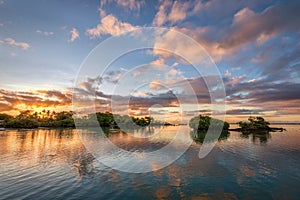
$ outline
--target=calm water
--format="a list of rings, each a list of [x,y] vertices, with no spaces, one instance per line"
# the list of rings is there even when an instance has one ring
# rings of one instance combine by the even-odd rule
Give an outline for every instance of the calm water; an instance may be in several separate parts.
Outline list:
[[[294,125],[283,125],[288,131],[281,133],[272,133],[264,137],[255,135],[244,136],[236,132],[230,132],[230,135],[219,140],[212,152],[205,159],[199,159],[198,154],[201,144],[194,142],[185,154],[170,166],[157,171],[139,174],[126,173],[113,170],[98,163],[92,154],[87,151],[78,134],[88,133],[86,130],[18,130],[0,131],[0,199],[146,199],[299,199],[300,171],[300,126]],[[160,148],[165,145],[176,132],[178,127],[165,127],[161,134],[165,133],[164,137],[155,137],[155,139],[135,138],[129,135],[118,133],[110,135],[110,140],[119,146],[128,150],[144,150],[149,151]],[[144,135],[143,130],[133,133],[139,136]],[[186,138],[191,134],[187,133]]]

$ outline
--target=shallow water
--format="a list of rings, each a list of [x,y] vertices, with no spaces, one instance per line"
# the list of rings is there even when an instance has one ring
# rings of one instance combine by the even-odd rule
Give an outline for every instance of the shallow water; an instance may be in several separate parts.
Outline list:
[[[0,199],[135,199],[139,198],[150,199],[299,199],[298,190],[300,182],[300,125],[281,125],[288,130],[284,132],[275,132],[265,136],[257,135],[243,135],[237,132],[230,132],[229,137],[220,139],[210,154],[203,159],[199,159],[198,155],[201,144],[194,142],[184,154],[172,164],[162,169],[146,173],[127,173],[118,171],[105,166],[99,162],[83,143],[81,139],[82,134],[95,134],[92,130],[14,130],[0,131]],[[169,143],[179,127],[165,127],[159,134],[155,134],[150,139],[145,137],[152,134],[156,131],[147,129],[131,131],[130,134],[118,133],[110,134],[109,139],[116,145],[129,151],[144,151],[149,152],[159,149]],[[190,141],[190,135],[188,131],[182,140]],[[128,163],[128,167],[135,168],[134,163]]]

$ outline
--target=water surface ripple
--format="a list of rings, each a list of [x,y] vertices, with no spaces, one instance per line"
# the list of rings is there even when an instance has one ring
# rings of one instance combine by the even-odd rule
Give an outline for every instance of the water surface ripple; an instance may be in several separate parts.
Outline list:
[[[286,132],[271,133],[263,136],[254,134],[246,135],[236,132],[231,132],[228,138],[222,139],[208,156],[203,159],[198,159],[198,153],[201,143],[194,142],[187,152],[171,165],[163,169],[147,173],[135,174],[120,172],[107,167],[97,162],[96,158],[87,150],[80,139],[79,134],[88,134],[90,130],[41,130],[12,130],[0,131],[0,199],[113,199],[210,199],[298,199],[298,187],[300,183],[300,125],[285,125]],[[177,127],[165,127],[161,134],[149,138],[133,137],[137,135],[147,135],[148,130],[133,131],[132,134],[118,133],[110,134],[109,139],[118,146],[129,151],[141,151],[148,152],[156,150],[168,144],[176,133]],[[190,133],[186,133],[186,137],[190,137]],[[117,156],[125,156],[121,154]]]

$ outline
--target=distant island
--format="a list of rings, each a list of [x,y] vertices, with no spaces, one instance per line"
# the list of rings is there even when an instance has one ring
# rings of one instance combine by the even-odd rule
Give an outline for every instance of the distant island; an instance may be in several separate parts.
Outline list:
[[[66,128],[75,127],[75,125],[74,121],[72,117],[74,113],[71,111],[67,111],[57,112],[48,110],[44,110],[40,112],[33,112],[29,110],[24,110],[26,111],[20,111],[20,114],[16,116],[15,117],[7,114],[1,113],[0,112],[0,117],[1,127],[6,128],[22,128],[29,129],[41,127],[61,127]]]
[[[203,143],[204,140],[209,129],[214,130],[215,127],[219,127],[218,128],[222,127],[221,132],[222,133],[214,133],[212,130],[211,134],[217,134],[218,136],[218,140],[220,140],[225,139],[229,137],[230,133],[229,131],[235,131],[242,132],[243,135],[256,134],[265,135],[269,133],[270,132],[280,131],[281,132],[285,130],[286,129],[282,128],[269,127],[270,123],[266,121],[263,117],[258,117],[260,116],[254,117],[250,116],[246,122],[241,121],[241,122],[237,123],[239,124],[239,128],[230,129],[229,126],[230,127],[229,123],[221,120],[212,118],[213,117],[200,115],[199,116],[193,117],[189,122],[189,126],[193,129],[190,134],[193,139],[197,142]]]
[[[134,125],[141,127],[145,127],[150,125],[153,126],[173,126],[175,125],[167,122],[163,122],[155,120],[154,118],[149,116],[141,117],[136,117],[125,115],[111,114],[113,113],[107,112],[98,112],[95,114],[89,114],[83,117],[79,118],[76,119],[76,126],[81,127],[88,127],[99,126],[104,127],[119,128],[119,126],[122,126],[130,128]]]
[[[217,119],[213,118],[209,116],[199,115],[200,116],[193,117],[189,122],[189,126],[194,129],[196,129],[199,131],[206,131],[210,128],[209,127],[215,128],[213,127],[222,127],[223,132],[224,131],[228,131],[230,126],[231,125],[227,122]]]
[[[52,128],[75,128],[75,122],[73,118],[75,113],[71,111],[65,111],[57,112],[48,110],[44,110],[40,112],[33,112],[29,110],[24,111],[20,111],[20,114],[15,117],[4,113],[0,113],[0,128],[22,128],[29,129],[41,127]],[[157,126],[170,126],[174,124],[166,122],[154,121],[153,117],[133,117],[126,115],[123,116],[119,115],[114,115],[109,112],[98,112],[95,114],[89,114],[80,118],[76,118],[76,126],[83,127],[99,126],[104,127],[118,128],[118,124],[121,124],[125,126],[129,126],[133,124],[143,127],[150,125]]]
[[[256,132],[254,133],[272,132],[281,131],[281,132],[285,130],[286,129],[282,128],[269,127],[270,123],[266,121],[265,120],[263,117],[255,116],[257,117],[250,116],[246,122],[241,121],[238,123],[240,128],[232,129],[228,129],[231,131],[237,131],[245,133],[251,133]]]
[[[230,129],[230,124],[227,122],[217,119],[213,118],[209,116],[199,115],[200,116],[193,117],[189,122],[189,126],[192,128],[203,132],[208,131],[209,128],[220,127],[222,127],[222,131],[237,131],[245,133],[248,132],[254,132],[271,131],[269,132],[276,131],[283,131],[286,129],[282,128],[269,127],[270,123],[266,121],[263,117],[255,116],[257,117],[250,116],[246,122],[242,121],[238,122],[239,128]]]
[[[217,130],[222,130],[221,133],[212,131],[211,135],[212,134],[216,134],[218,138],[218,140],[222,140],[228,138],[230,134],[228,130],[229,130],[230,124],[227,122],[217,119],[213,118],[209,116],[200,115],[195,117],[193,117],[189,122],[189,126],[194,130],[191,130],[190,135],[192,139],[196,142],[203,143],[209,128],[212,130],[216,130],[215,128],[219,128]],[[212,139],[214,138],[208,138],[208,140]]]
[[[29,110],[20,111],[20,114],[15,117],[7,114],[0,113],[0,128],[24,128],[29,129],[41,127],[56,128],[75,128],[75,122],[73,117],[75,113],[71,111],[65,111],[57,112],[48,110],[44,110],[40,112],[33,112]],[[94,114],[89,114],[80,118],[76,118],[76,126],[81,127],[89,127],[98,126],[112,128],[119,128],[120,125],[130,127],[133,125],[144,127],[149,125],[154,126],[176,126],[173,124],[166,122],[155,121],[154,118],[148,116],[142,117],[134,117],[126,115],[115,115],[109,112],[98,112]],[[246,122],[239,122],[239,128],[230,129],[230,123],[208,116],[200,115],[190,119],[189,126],[194,129],[203,133],[207,132],[209,128],[221,128],[222,132],[231,131],[237,131],[245,133],[261,132],[284,131],[284,128],[279,128],[269,127],[270,123],[265,121],[263,117],[254,117],[250,116]]]

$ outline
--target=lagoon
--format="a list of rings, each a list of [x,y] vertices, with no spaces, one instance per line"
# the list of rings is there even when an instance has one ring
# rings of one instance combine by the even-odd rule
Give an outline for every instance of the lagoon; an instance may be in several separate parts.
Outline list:
[[[0,199],[298,199],[299,195],[298,188],[300,181],[300,125],[283,125],[288,130],[284,132],[275,132],[264,135],[251,134],[247,135],[232,131],[227,137],[221,137],[212,151],[203,159],[199,159],[198,154],[201,143],[195,141],[184,154],[172,164],[162,169],[146,173],[128,173],[117,171],[97,162],[95,158],[82,142],[80,135],[89,134],[89,130],[78,129],[24,130],[10,130],[0,131]],[[160,136],[150,140],[144,137],[153,132],[148,129],[135,130],[128,134],[121,133],[117,131],[109,135],[109,139],[117,145],[130,151],[152,151],[160,148],[168,143],[179,127],[163,127]],[[187,130],[186,139],[190,138],[190,134]]]

